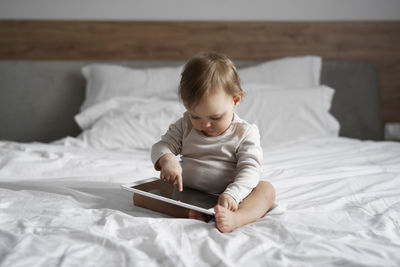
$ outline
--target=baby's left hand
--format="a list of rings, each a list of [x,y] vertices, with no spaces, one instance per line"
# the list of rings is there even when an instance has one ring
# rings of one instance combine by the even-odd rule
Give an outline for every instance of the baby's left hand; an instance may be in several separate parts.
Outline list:
[[[219,196],[218,203],[219,205],[224,207],[232,211],[236,211],[238,208],[238,204],[234,198],[227,194],[224,194],[224,193]]]

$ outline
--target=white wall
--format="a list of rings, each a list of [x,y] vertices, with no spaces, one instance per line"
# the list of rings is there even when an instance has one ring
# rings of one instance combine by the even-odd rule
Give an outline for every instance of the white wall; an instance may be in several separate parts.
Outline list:
[[[95,20],[288,20],[349,20],[353,21],[368,20],[400,20],[400,0],[117,0],[116,0],[0,0],[0,19],[72,19]]]

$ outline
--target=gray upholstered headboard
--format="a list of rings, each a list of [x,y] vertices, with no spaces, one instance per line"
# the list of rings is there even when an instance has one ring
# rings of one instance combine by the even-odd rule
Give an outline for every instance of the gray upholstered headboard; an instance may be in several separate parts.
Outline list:
[[[67,136],[76,136],[80,131],[73,118],[78,112],[85,95],[85,81],[79,69],[90,62],[52,61],[0,61],[0,140],[9,140],[25,142],[37,141],[47,142]],[[383,127],[381,111],[381,101],[377,70],[374,64],[362,62],[334,61],[324,61],[321,76],[321,83],[330,86],[336,90],[332,105],[331,112],[338,120],[341,126],[340,135],[353,138],[379,140],[383,140]],[[133,67],[145,67],[165,65],[165,62],[111,62]],[[182,62],[174,62],[166,65],[178,65]]]

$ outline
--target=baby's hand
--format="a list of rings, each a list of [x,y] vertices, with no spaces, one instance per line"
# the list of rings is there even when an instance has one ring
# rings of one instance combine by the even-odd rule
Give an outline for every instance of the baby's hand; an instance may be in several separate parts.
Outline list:
[[[182,169],[180,164],[176,158],[173,154],[166,154],[160,158],[159,162],[158,162],[161,169],[160,174],[160,178],[173,184],[178,184],[178,187],[179,191],[183,191],[182,174]]]
[[[234,198],[227,194],[224,194],[224,193],[219,196],[218,203],[219,205],[224,207],[232,211],[236,211],[238,208],[238,204]]]

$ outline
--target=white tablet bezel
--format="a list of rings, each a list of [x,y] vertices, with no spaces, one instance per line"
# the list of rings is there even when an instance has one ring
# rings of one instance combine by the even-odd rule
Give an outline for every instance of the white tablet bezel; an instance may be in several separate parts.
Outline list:
[[[127,184],[122,184],[121,187],[123,189],[129,191],[133,193],[137,193],[148,197],[156,199],[176,205],[186,208],[194,210],[210,215],[215,215],[215,213],[214,208],[207,209],[197,206],[185,203],[171,199],[158,195],[149,192],[143,191],[132,187],[145,183],[152,182],[160,179],[156,177],[151,177],[153,178],[149,178],[141,180],[140,180]]]

